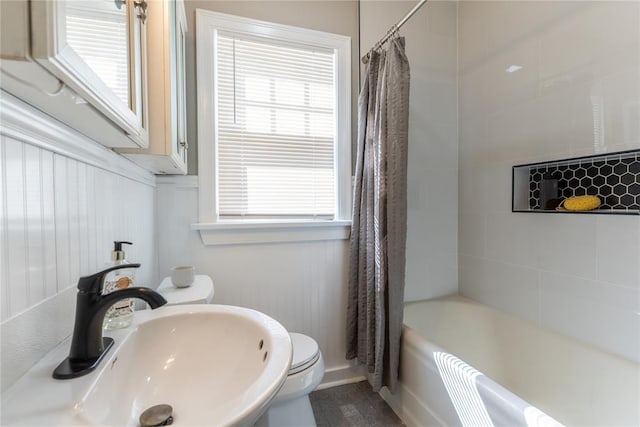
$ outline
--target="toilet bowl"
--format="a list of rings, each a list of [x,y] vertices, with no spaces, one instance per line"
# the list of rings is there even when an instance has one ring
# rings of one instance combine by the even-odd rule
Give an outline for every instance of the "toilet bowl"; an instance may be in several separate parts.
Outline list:
[[[284,384],[276,396],[272,401],[268,409],[254,425],[259,427],[292,426],[316,426],[315,420],[308,395],[320,384],[324,374],[324,361],[320,350],[315,340],[305,335],[297,333],[290,333],[293,349],[293,358],[289,372]]]
[[[315,420],[309,398],[309,394],[319,385],[324,375],[324,361],[320,350],[315,340],[305,335],[298,333],[290,333],[293,350],[292,362],[286,381],[270,403],[267,410],[256,423],[255,426],[264,427],[273,426],[281,427],[294,426],[299,427],[316,426]],[[205,275],[196,275],[194,283],[188,288],[175,288],[171,283],[169,278],[165,278],[157,290],[167,300],[170,305],[206,303],[211,303],[214,293],[214,287],[210,278]]]

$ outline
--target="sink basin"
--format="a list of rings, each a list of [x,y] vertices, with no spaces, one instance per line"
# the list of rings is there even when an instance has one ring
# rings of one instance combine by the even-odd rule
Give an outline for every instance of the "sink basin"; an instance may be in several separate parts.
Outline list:
[[[209,426],[234,425],[253,425],[283,384],[291,362],[292,348],[288,333],[277,321],[257,311],[238,307],[218,305],[188,305],[165,307],[145,313],[146,317],[113,353],[103,361],[96,379],[75,407],[77,415],[86,423],[97,425],[138,426],[139,414],[154,405],[167,404],[173,407],[174,425]]]

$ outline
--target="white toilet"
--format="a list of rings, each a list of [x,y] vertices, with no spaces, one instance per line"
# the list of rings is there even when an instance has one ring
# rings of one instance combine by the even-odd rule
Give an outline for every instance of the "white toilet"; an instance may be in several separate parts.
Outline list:
[[[272,402],[266,413],[254,425],[258,427],[316,426],[315,420],[309,398],[309,394],[318,386],[324,376],[324,361],[320,350],[315,340],[305,335],[297,333],[290,333],[293,347],[293,359],[286,381]]]
[[[286,381],[276,396],[272,401],[267,411],[258,420],[255,425],[259,427],[316,426],[315,420],[309,399],[309,395],[320,383],[324,374],[324,361],[320,350],[316,342],[310,337],[297,333],[290,333],[293,349],[293,356],[291,366]],[[170,278],[165,278],[156,290],[167,299],[169,305],[203,303],[201,304],[211,303],[214,293],[213,283],[209,277],[204,275],[196,275],[195,282],[188,288],[175,288],[171,283]]]

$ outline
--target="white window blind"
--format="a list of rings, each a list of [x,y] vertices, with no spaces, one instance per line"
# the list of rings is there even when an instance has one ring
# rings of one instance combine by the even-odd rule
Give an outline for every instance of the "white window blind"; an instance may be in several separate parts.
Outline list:
[[[332,50],[305,46],[286,45],[264,40],[220,34],[217,40],[217,164],[218,214],[220,218],[257,218],[308,217],[334,218],[336,204],[335,167],[335,58]]]
[[[98,76],[125,104],[129,106],[129,64],[128,57],[127,8],[123,5],[119,10],[113,0],[85,0],[79,1],[67,0],[66,7],[66,35],[67,41],[77,53]]]

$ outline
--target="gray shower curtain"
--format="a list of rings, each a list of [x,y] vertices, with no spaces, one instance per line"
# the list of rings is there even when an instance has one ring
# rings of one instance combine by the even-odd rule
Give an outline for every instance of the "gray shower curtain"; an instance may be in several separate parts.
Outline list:
[[[366,367],[372,387],[376,392],[385,385],[394,393],[397,383],[403,312],[407,202],[406,198],[410,66],[404,51],[404,38],[396,37],[390,41],[386,51],[378,52],[372,50],[359,97],[358,146],[354,193],[353,220],[351,232],[350,267],[348,289],[347,328],[347,360],[357,358],[358,362]]]

